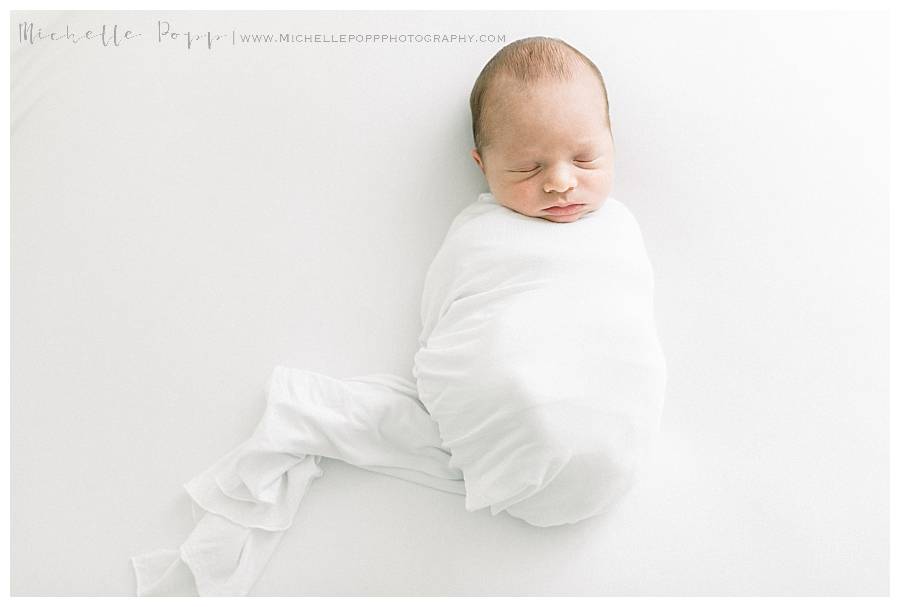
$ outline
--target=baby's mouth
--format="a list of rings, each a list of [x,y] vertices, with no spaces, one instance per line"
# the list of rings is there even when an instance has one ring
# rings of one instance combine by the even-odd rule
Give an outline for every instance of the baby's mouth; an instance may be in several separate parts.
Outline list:
[[[586,204],[581,203],[569,203],[562,206],[553,206],[543,210],[552,215],[567,215],[579,212]]]

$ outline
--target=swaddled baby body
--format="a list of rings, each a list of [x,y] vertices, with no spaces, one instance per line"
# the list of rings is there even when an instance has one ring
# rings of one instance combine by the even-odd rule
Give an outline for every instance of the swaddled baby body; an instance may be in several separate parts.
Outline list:
[[[309,370],[276,367],[267,383],[267,407],[252,436],[183,486],[191,497],[196,528],[178,549],[162,549],[132,557],[139,595],[246,595],[275,550],[312,481],[322,476],[320,457],[337,458],[362,468],[465,496],[465,509],[507,513],[538,527],[573,523],[603,512],[630,488],[659,426],[667,371],[653,321],[653,276],[636,220],[623,204],[609,197],[613,179],[613,148],[605,86],[597,67],[578,51],[557,39],[529,38],[505,46],[482,70],[470,97],[475,145],[471,154],[491,188],[457,215],[427,273],[422,300],[422,330],[413,367],[415,381],[385,373],[338,379]]]
[[[666,369],[653,318],[653,276],[637,223],[623,204],[611,198],[598,210],[565,227],[514,212],[498,203],[491,194],[484,194],[457,217],[427,274],[422,301],[423,329],[413,371],[422,403],[437,423],[444,448],[452,455],[449,464],[463,471],[468,511],[489,506],[495,515],[503,510],[538,527],[572,523],[602,512],[631,486],[660,423]]]

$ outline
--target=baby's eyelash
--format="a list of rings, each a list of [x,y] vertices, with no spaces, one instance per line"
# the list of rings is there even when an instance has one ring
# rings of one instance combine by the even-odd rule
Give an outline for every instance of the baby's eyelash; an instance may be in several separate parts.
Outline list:
[[[538,170],[540,168],[539,166],[531,169],[514,170],[510,170],[510,172],[523,173],[530,173]],[[575,159],[574,162],[585,163],[591,163],[599,160],[599,158],[596,158],[588,160]]]

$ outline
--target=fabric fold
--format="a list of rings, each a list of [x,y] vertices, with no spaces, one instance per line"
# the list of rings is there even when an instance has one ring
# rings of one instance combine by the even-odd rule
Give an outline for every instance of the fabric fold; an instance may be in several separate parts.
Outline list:
[[[332,457],[372,471],[464,496],[463,474],[449,466],[449,453],[442,447],[436,426],[417,398],[415,385],[410,380],[384,373],[339,380],[315,372],[277,366],[267,382],[267,407],[252,436],[183,486],[191,498],[195,528],[178,550],[162,549],[132,557],[139,596],[242,596],[248,593],[270,559],[287,529],[292,525],[299,506],[312,481],[324,475],[319,465],[322,457]]]

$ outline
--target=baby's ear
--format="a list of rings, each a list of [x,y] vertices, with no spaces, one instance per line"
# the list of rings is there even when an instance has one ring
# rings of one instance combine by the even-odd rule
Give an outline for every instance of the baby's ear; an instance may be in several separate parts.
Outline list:
[[[480,156],[478,153],[477,148],[472,148],[471,153],[472,157],[483,173],[485,173],[484,165]]]

